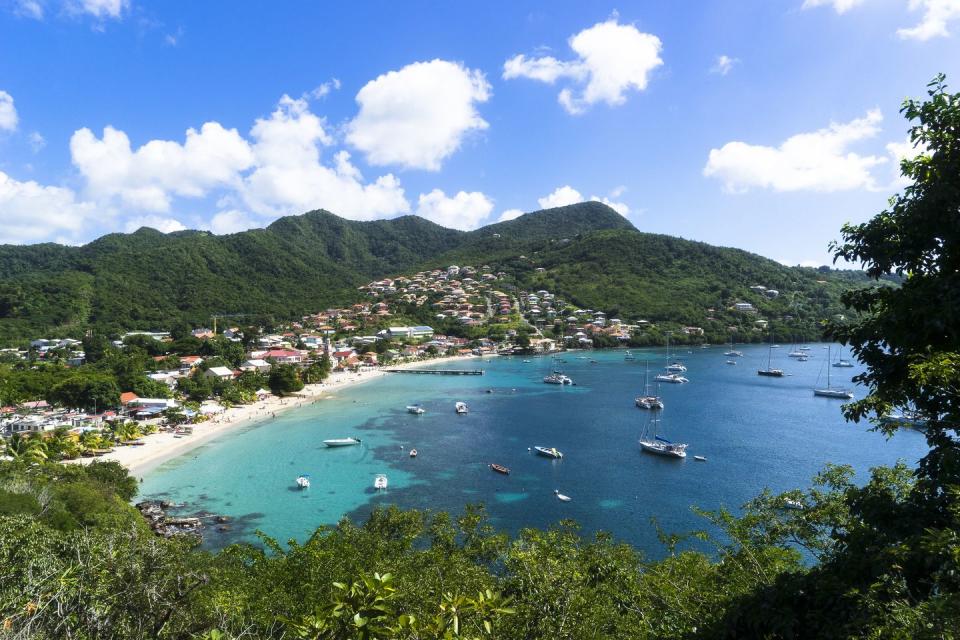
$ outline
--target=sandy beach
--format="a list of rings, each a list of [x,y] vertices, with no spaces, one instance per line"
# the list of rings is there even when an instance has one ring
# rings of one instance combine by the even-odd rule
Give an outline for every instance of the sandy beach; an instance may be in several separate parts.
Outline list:
[[[140,446],[119,446],[111,453],[95,458],[84,458],[75,462],[86,463],[94,459],[117,461],[128,469],[133,476],[139,477],[170,459],[177,457],[219,436],[244,426],[272,419],[283,412],[326,399],[333,399],[332,392],[367,382],[390,374],[379,369],[369,369],[358,373],[334,372],[324,383],[309,385],[295,395],[281,398],[272,395],[256,403],[231,408],[213,416],[210,420],[194,425],[192,435],[178,437],[168,432],[157,433],[143,437],[145,444]],[[479,363],[492,356],[456,356],[406,363],[389,367],[393,369],[414,368],[444,362],[474,360]]]

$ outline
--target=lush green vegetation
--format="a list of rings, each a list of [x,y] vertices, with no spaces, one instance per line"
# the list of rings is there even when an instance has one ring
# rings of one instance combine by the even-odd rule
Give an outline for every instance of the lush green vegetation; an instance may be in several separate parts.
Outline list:
[[[184,325],[210,325],[212,315],[226,315],[232,324],[272,324],[331,306],[353,303],[357,298],[356,287],[377,278],[453,263],[491,266],[508,274],[508,283],[524,288],[548,288],[578,307],[590,307],[633,318],[706,326],[707,308],[716,307],[715,342],[726,337],[726,323],[745,320],[724,314],[724,308],[736,300],[757,302],[765,314],[792,315],[801,320],[783,325],[783,342],[796,333],[812,338],[816,321],[840,310],[839,293],[852,285],[850,278],[831,272],[786,267],[746,252],[636,231],[627,220],[601,203],[589,202],[530,214],[467,233],[447,229],[413,216],[373,222],[349,222],[323,210],[281,219],[266,228],[221,237],[202,232],[161,233],[147,228],[131,234],[111,234],[80,248],[51,245],[0,248],[0,344],[22,343],[28,337],[82,336],[89,327],[109,336],[128,329],[170,329]],[[782,290],[785,297],[770,304],[747,288],[754,283]],[[548,269],[543,275],[533,271],[538,265]]]

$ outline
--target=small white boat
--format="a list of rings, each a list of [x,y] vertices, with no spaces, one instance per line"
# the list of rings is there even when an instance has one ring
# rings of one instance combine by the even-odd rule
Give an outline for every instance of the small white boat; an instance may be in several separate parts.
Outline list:
[[[425,409],[421,405],[417,404],[409,405],[406,408],[409,413],[417,415],[425,414]]]
[[[572,384],[572,379],[567,376],[559,372],[555,372],[543,378],[543,382],[548,384],[563,385],[568,385]]]
[[[562,459],[564,455],[560,451],[553,447],[549,447],[535,446],[534,449],[537,454],[555,459]]]
[[[664,404],[661,398],[657,396],[640,396],[635,399],[636,406],[643,409],[664,409]]]
[[[417,449],[411,449],[409,453],[409,457],[412,458],[416,458],[418,454],[418,453]]]
[[[839,359],[837,362],[833,363],[832,367],[850,368],[854,367],[853,363],[845,359]]]
[[[683,364],[679,362],[674,362],[664,368],[668,371],[675,372],[686,372],[687,368]]]
[[[467,404],[461,401],[455,402],[455,412],[458,414],[467,414],[469,410]]]
[[[352,437],[346,437],[348,438],[329,439],[323,441],[323,444],[328,447],[338,447],[351,446],[361,444],[361,439]]]
[[[796,358],[801,358],[806,356],[806,352],[798,350],[794,350],[787,354],[789,356],[787,357]]]
[[[804,345],[802,346],[800,346],[799,349],[801,351],[807,351],[811,350],[811,347]]]
[[[675,384],[680,384],[690,382],[687,378],[674,373],[668,374],[659,374],[654,379],[660,382],[665,382]]]
[[[852,390],[841,388],[835,388],[831,386],[830,368],[827,367],[827,388],[814,388],[813,392],[815,396],[839,399],[854,399],[854,394]],[[829,346],[828,349],[828,362],[830,358]]]
[[[743,357],[743,353],[741,351],[735,350],[729,350],[724,353],[725,356],[732,357]]]
[[[310,488],[311,481],[310,480],[310,476],[306,474],[302,474],[296,478],[296,483],[299,488],[304,489]]]
[[[727,360],[726,363],[728,365],[737,365],[737,361],[733,360]]]
[[[706,457],[701,455],[695,455],[694,458],[694,460],[704,462],[706,461]]]
[[[568,502],[572,499],[568,496],[560,493],[559,490],[555,490],[554,493],[558,499],[559,500],[564,502]]]
[[[388,477],[384,474],[379,474],[375,476],[374,484],[374,488],[379,491],[387,489],[388,485]]]
[[[531,363],[532,361],[533,360],[525,359],[521,361],[524,363]]]

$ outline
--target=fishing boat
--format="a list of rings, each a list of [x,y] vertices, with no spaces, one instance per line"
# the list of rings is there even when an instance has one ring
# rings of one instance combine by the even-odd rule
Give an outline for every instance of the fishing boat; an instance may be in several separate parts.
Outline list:
[[[675,384],[680,384],[690,382],[687,378],[674,373],[670,373],[668,374],[660,374],[655,377],[655,380],[659,382],[665,382]]]
[[[417,448],[416,450],[415,448],[410,450],[409,455],[410,458],[416,458],[418,454]]]
[[[374,482],[374,488],[379,491],[387,489],[388,485],[388,477],[384,474],[376,474]]]
[[[361,439],[352,437],[346,437],[348,438],[329,439],[323,441],[323,444],[328,447],[341,447],[357,445],[361,444]]]
[[[506,467],[496,463],[491,463],[489,466],[493,471],[504,475],[510,475],[510,470]]]
[[[640,436],[639,443],[641,450],[652,454],[681,459],[686,457],[686,452],[687,444],[679,443],[675,443],[665,438],[658,433],[660,430],[660,412],[651,415],[650,419]]]
[[[467,414],[469,410],[467,404],[461,401],[455,402],[455,412],[458,414]]]
[[[548,375],[543,378],[543,382],[548,384],[563,385],[568,385],[572,384],[572,379],[558,371],[556,371]]]
[[[555,490],[554,493],[558,500],[565,502],[568,502],[572,499],[568,496],[560,493],[559,490]]]
[[[784,372],[780,369],[772,368],[772,349],[778,347],[779,345],[770,345],[768,352],[768,367],[765,369],[758,369],[758,376],[775,377],[784,377]]]
[[[412,414],[420,415],[425,413],[425,409],[419,404],[414,404],[412,405],[408,405],[406,408],[407,411]]]
[[[814,388],[813,392],[815,396],[842,399],[853,399],[854,395],[852,391],[848,389],[838,388],[831,387],[830,376],[830,367],[826,367],[827,373],[827,384],[826,388]],[[828,363],[830,359],[829,345],[828,348]]]
[[[555,459],[562,459],[564,455],[560,451],[553,447],[549,447],[535,446],[534,449],[539,455]]]
[[[659,387],[656,395],[651,395],[650,392],[648,375],[649,373],[649,361],[646,364],[645,374],[644,395],[635,398],[635,403],[637,407],[644,409],[664,409],[664,404],[659,394]]]
[[[302,489],[306,489],[310,488],[311,481],[310,480],[310,476],[306,474],[303,474],[297,477],[296,482],[297,486]]]

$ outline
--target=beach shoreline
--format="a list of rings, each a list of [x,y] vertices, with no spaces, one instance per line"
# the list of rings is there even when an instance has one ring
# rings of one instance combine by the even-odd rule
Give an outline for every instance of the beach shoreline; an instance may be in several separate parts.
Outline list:
[[[381,378],[389,373],[379,368],[357,372],[334,372],[322,383],[307,385],[297,394],[282,398],[272,395],[263,400],[227,409],[206,421],[193,426],[193,435],[178,437],[169,432],[161,432],[142,437],[145,444],[138,446],[120,446],[110,453],[94,458],[84,458],[67,462],[88,463],[94,460],[115,461],[126,467],[132,476],[139,478],[166,462],[185,454],[219,437],[275,418],[282,413],[323,400],[336,400],[335,392]],[[496,354],[483,356],[458,356],[442,357],[390,366],[389,369],[411,369],[446,362],[456,362],[470,360],[480,362]]]

